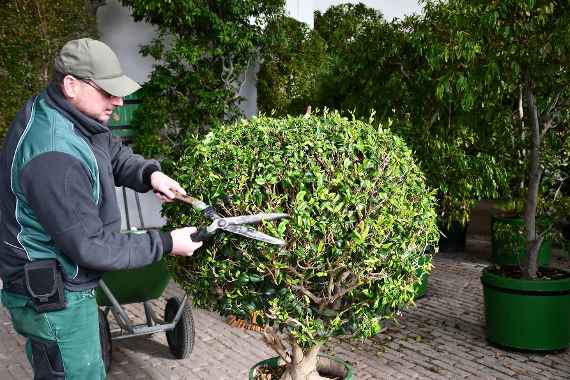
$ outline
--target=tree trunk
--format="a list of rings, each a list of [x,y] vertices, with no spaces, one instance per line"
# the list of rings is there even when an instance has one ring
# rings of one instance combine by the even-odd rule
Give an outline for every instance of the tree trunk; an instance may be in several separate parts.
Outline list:
[[[335,361],[325,357],[319,359],[318,357],[322,344],[319,344],[305,351],[296,341],[292,335],[288,336],[291,349],[289,351],[285,345],[281,337],[274,329],[267,327],[263,332],[263,336],[265,343],[275,351],[280,357],[286,368],[280,379],[281,380],[330,380],[330,378],[344,378],[346,370],[344,366]],[[330,377],[324,377],[319,374],[320,371]]]
[[[317,371],[317,364],[318,354],[322,346],[321,344],[313,347],[304,353],[303,349],[295,342],[295,340],[292,336],[290,341],[292,349],[291,362],[287,364],[287,368],[279,380],[326,380],[326,378],[320,376]]]
[[[528,188],[526,196],[524,217],[526,230],[526,240],[525,244],[526,256],[526,261],[523,265],[522,272],[524,278],[536,279],[538,266],[538,253],[543,239],[538,237],[536,226],[536,222],[537,204],[539,188],[542,172],[540,164],[540,148],[541,140],[537,106],[536,105],[530,77],[527,69],[524,74],[525,80],[525,88],[530,117],[529,127],[531,130],[532,142],[531,140],[530,165]]]

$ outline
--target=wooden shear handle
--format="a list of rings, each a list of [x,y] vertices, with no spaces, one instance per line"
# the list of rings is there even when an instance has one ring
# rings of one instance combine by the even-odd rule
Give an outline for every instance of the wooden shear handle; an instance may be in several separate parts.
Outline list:
[[[193,198],[187,195],[185,195],[181,193],[174,190],[170,190],[174,193],[174,198],[177,200],[179,200],[188,204],[192,204]]]

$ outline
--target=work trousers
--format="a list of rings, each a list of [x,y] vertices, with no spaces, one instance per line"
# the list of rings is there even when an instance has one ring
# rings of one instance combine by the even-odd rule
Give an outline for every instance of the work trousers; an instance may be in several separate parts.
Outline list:
[[[34,372],[34,380],[102,380],[106,378],[105,370],[102,359],[99,331],[98,313],[94,289],[76,292],[65,291],[65,296],[67,307],[62,310],[43,313],[37,313],[30,305],[29,298],[18,294],[2,291],[1,301],[10,313],[15,331],[27,338],[26,347],[26,353]]]

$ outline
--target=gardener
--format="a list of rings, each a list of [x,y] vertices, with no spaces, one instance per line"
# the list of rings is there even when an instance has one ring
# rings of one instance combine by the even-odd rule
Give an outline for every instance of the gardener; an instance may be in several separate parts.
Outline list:
[[[112,136],[107,124],[113,109],[123,104],[122,98],[139,89],[139,85],[123,74],[117,57],[106,44],[92,39],[80,39],[68,42],[55,59],[54,78],[45,91],[30,99],[16,117],[7,134],[0,157],[0,274],[3,282],[2,303],[10,311],[15,331],[28,338],[25,349],[37,379],[105,379],[100,346],[95,289],[103,273],[107,271],[141,267],[157,261],[167,254],[189,256],[202,245],[189,239],[194,227],[177,229],[170,232],[150,231],[143,234],[120,234],[120,213],[115,194],[115,185],[129,187],[141,193],[155,189],[161,200],[168,201],[174,198],[173,190],[185,193],[177,182],[161,172],[157,161],[143,159]]]

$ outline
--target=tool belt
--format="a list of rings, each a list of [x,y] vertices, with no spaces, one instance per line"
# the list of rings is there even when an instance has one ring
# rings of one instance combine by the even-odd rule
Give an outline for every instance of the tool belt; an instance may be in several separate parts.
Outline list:
[[[24,275],[15,280],[9,281],[3,284],[3,290],[12,293],[23,295],[29,297],[33,308],[39,313],[60,310],[66,307],[62,274],[57,261],[53,259],[49,260],[39,260],[27,263],[24,267]]]
[[[27,290],[26,289],[24,276],[23,275],[14,280],[8,281],[4,280],[3,283],[3,290],[7,292],[28,296]]]

